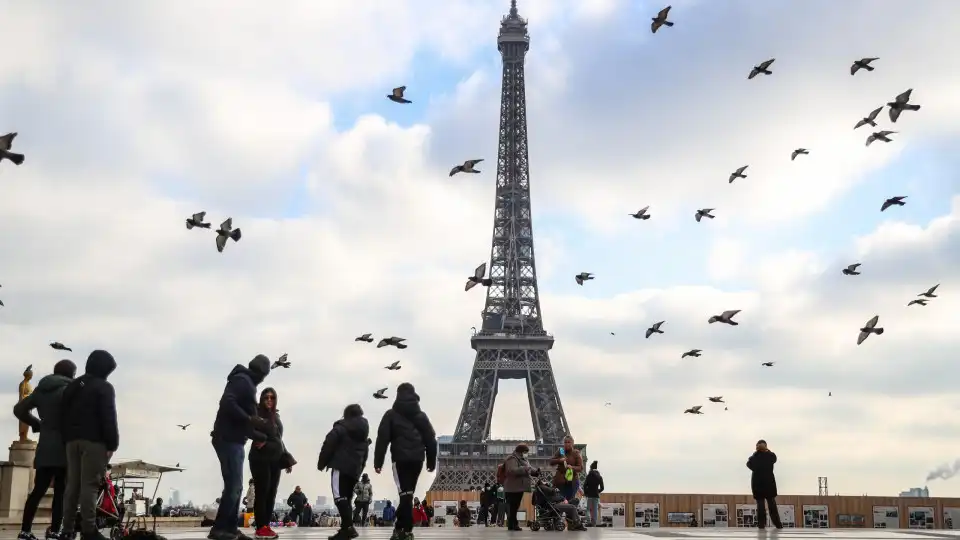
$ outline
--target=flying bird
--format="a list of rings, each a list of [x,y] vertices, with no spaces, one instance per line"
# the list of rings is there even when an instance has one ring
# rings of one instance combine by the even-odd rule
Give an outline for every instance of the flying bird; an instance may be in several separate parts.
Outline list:
[[[869,135],[866,140],[866,146],[870,146],[873,142],[878,140],[884,142],[894,142],[889,137],[889,135],[899,133],[895,131],[883,130],[884,131],[874,132]]]
[[[613,332],[610,332],[611,337],[612,336],[613,336],[617,335]]]
[[[702,406],[701,405],[697,405],[685,410],[683,414],[704,414],[701,410]]]
[[[887,105],[889,108],[888,114],[891,122],[896,123],[901,113],[906,110],[911,111],[916,111],[920,109],[921,105],[909,104],[909,100],[913,89],[909,89],[898,95],[893,102],[888,102]]]
[[[857,129],[865,125],[869,125],[872,127],[876,127],[877,125],[875,121],[876,118],[882,110],[884,106],[882,106],[872,111],[865,117],[858,121],[854,128]]]
[[[918,294],[918,296],[920,296],[928,298],[936,298],[937,296],[935,292],[939,286],[939,284],[937,284],[927,290],[926,292]]]
[[[372,396],[376,399],[388,399],[388,396],[384,395],[388,388],[384,388],[377,390]]]
[[[710,213],[716,209],[710,208],[705,208],[703,209],[696,210],[695,219],[698,222],[700,222],[702,218],[707,217],[705,218],[713,219],[716,217]]]
[[[202,211],[192,215],[191,217],[186,219],[186,228],[189,230],[195,227],[207,229],[211,228],[211,223],[204,223],[203,221],[207,212]]]
[[[733,183],[735,179],[740,178],[746,179],[747,175],[743,174],[749,166],[746,165],[739,168],[734,172],[730,174],[728,183]]]
[[[755,78],[758,74],[770,75],[773,73],[768,69],[773,62],[774,64],[775,58],[771,58],[754,67],[753,68],[748,76],[748,80]]]
[[[905,206],[904,200],[908,196],[895,196],[884,201],[881,207],[881,212],[895,205],[900,206]]]
[[[876,315],[868,321],[860,330],[857,342],[857,346],[861,344],[868,338],[870,334],[882,335],[885,329],[876,327],[879,319],[879,315]]]
[[[462,165],[458,165],[452,168],[449,174],[451,177],[458,173],[474,173],[479,174],[481,171],[475,169],[474,166],[483,161],[483,159],[466,160]]]
[[[671,6],[668,6],[659,11],[656,17],[652,18],[651,29],[652,33],[656,33],[662,26],[673,27],[674,23],[667,20]]]
[[[804,148],[799,148],[795,150],[794,150],[791,155],[791,161],[793,161],[800,155],[808,155],[810,151]]]
[[[660,328],[665,321],[659,321],[661,322],[654,323],[651,327],[646,330],[646,338],[648,338],[655,333],[663,334],[664,332]]]
[[[766,367],[774,367],[772,366],[776,363],[774,362],[763,362],[761,365],[761,366]]]
[[[854,61],[850,68],[850,72],[851,76],[855,75],[858,71],[862,69],[868,71],[873,71],[876,69],[869,64],[879,59],[877,56],[872,58],[863,58],[859,60]]]
[[[855,263],[848,266],[841,272],[845,275],[852,276],[859,275],[862,273],[857,271],[857,269],[862,263]]]
[[[175,466],[175,467],[179,468],[180,467],[180,463],[178,461]]]
[[[66,346],[60,342],[53,342],[48,345],[55,350],[72,352],[72,349]]]
[[[356,338],[355,337],[355,341],[365,342],[370,343],[374,341],[372,337],[371,338],[372,333],[366,333]]]
[[[731,319],[742,310],[728,310],[719,315],[715,315],[711,317],[707,322],[711,324],[717,322],[718,322],[734,326],[738,325],[738,323]]]
[[[699,358],[701,356],[702,350],[698,349],[690,349],[692,350],[686,352],[681,355],[681,359],[688,357],[688,356],[693,357]]]
[[[398,360],[387,366],[385,366],[385,369],[392,370],[398,370],[402,368],[402,366],[400,366],[400,361]]]
[[[283,353],[277,360],[273,365],[272,363],[271,369],[275,369],[279,367],[286,368],[290,368],[291,366],[287,353]]]
[[[404,98],[404,93],[406,89],[406,86],[402,86],[393,89],[391,94],[387,94],[387,98],[396,103],[407,104],[412,103],[411,101]]]
[[[594,279],[594,277],[591,273],[587,272],[582,272],[575,276],[575,280],[578,285],[582,286],[585,281]]]
[[[722,396],[718,396],[716,397],[708,397],[708,401],[715,403],[725,403],[722,398]]]
[[[468,291],[478,284],[488,287],[492,285],[492,279],[483,277],[486,273],[487,263],[484,262],[476,268],[473,275],[467,278],[464,291]]]
[[[187,424],[183,425],[178,424],[177,427],[181,428],[180,429],[185,431],[191,424]],[[180,464],[176,465],[179,466],[179,465]]]
[[[222,253],[227,242],[228,238],[233,239],[235,243],[241,239],[241,230],[238,228],[233,230],[232,223],[232,218],[227,218],[220,226],[217,231],[216,244],[217,250]]]
[[[831,391],[829,392],[828,393],[828,397],[832,397],[832,391]]]
[[[647,213],[649,206],[646,206],[638,211],[634,214],[628,214],[636,219],[645,220],[650,219],[651,215]]]
[[[914,305],[927,306],[927,304],[929,300],[923,299],[915,299],[910,301],[907,305],[907,307]]]
[[[376,348],[381,348],[387,346],[394,346],[399,349],[404,349],[408,346],[402,343],[406,339],[399,337],[391,337],[387,338],[381,339]]]
[[[612,406],[612,403],[610,402],[604,402],[604,406],[607,407]]]
[[[3,307],[4,305],[2,301],[0,301],[0,307]]]
[[[19,166],[24,162],[25,156],[21,154],[10,152],[14,140],[17,135],[16,131],[0,137],[0,163],[4,159],[8,159],[16,165]]]

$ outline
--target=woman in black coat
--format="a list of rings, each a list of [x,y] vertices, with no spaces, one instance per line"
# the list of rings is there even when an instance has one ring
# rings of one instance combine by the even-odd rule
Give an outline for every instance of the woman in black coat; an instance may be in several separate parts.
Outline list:
[[[757,518],[758,528],[762,529],[766,528],[767,514],[767,505],[769,508],[770,520],[777,529],[783,529],[776,502],[777,492],[776,480],[774,473],[774,466],[777,461],[777,455],[769,450],[765,440],[759,440],[756,444],[756,452],[748,459],[746,466],[752,471],[751,484],[752,493],[757,505]]]
[[[253,442],[249,455],[249,465],[254,485],[254,516],[257,538],[277,538],[277,534],[269,527],[271,514],[275,503],[281,473],[283,469],[286,451],[282,441],[283,426],[277,411],[277,392],[269,386],[261,391],[258,409],[259,422],[255,425],[251,438]],[[290,473],[291,467],[285,470]]]

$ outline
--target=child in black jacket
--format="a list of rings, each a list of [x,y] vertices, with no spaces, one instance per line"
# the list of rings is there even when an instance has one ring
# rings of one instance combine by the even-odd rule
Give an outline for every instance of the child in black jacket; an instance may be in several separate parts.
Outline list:
[[[354,489],[366,464],[370,444],[368,420],[363,416],[363,411],[359,404],[351,404],[344,409],[343,418],[335,422],[323,443],[318,460],[318,470],[322,471],[328,467],[331,472],[331,488],[336,506],[341,517],[341,525],[337,533],[331,536],[329,540],[349,540],[359,535],[352,523],[351,501]]]

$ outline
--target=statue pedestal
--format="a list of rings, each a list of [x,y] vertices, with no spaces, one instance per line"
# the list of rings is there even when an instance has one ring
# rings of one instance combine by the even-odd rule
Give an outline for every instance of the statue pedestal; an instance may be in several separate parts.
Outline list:
[[[32,487],[34,476],[33,462],[36,449],[36,442],[30,441],[23,442],[14,441],[9,448],[9,461],[0,462],[0,517],[17,519],[22,517],[24,505]]]

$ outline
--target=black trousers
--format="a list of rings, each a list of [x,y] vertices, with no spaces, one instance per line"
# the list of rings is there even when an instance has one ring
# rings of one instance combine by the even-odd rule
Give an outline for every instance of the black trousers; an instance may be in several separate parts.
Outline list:
[[[757,524],[758,528],[765,528],[767,520],[767,509],[764,503],[769,507],[769,512],[770,520],[775,528],[782,528],[780,517],[775,497],[765,498],[758,498],[754,497],[757,505]]]
[[[519,528],[519,524],[517,518],[518,511],[521,505],[524,493],[522,492],[508,492],[504,494],[507,507],[507,513],[506,520],[508,529],[515,529]]]
[[[254,518],[256,527],[269,526],[276,499],[282,469],[279,468],[279,464],[250,459],[249,466],[254,483]]]
[[[360,526],[368,526],[367,518],[369,509],[369,502],[356,501],[354,504],[354,511],[353,520],[355,525]]]
[[[340,530],[349,529],[354,522],[351,504],[351,500],[353,496],[353,491],[358,481],[358,478],[335,469],[331,469],[331,489],[334,499],[334,503],[339,512],[341,520]]]
[[[54,491],[51,512],[51,531],[59,532],[63,519],[63,501],[65,489],[67,471],[66,467],[42,467],[36,469],[35,474],[34,486],[25,503],[21,531],[31,532],[33,521],[40,503],[52,483]]]
[[[419,477],[423,468],[423,462],[394,462],[393,467],[394,480],[398,490],[399,500],[396,513],[395,529],[406,532],[413,532],[413,499]]]

